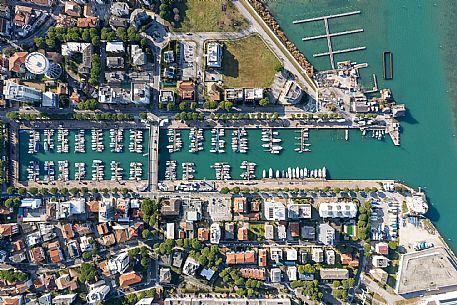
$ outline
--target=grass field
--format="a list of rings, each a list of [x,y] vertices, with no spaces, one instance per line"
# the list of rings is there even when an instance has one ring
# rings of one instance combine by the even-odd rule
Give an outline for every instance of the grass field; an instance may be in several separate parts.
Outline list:
[[[179,5],[179,9],[182,13],[183,19],[179,26],[174,30],[185,32],[226,32],[237,31],[245,29],[248,27],[248,21],[240,14],[231,1],[223,0],[188,0]]]
[[[224,42],[224,47],[222,63],[222,72],[225,87],[269,87],[273,81],[277,68],[281,65],[279,61],[258,35],[253,35],[246,38],[234,41],[230,41]]]

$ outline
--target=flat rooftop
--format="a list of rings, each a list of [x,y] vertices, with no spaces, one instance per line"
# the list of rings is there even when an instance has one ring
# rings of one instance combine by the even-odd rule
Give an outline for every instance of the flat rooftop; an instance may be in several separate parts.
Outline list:
[[[452,288],[457,288],[457,267],[456,263],[445,248],[441,247],[438,247],[425,250],[405,254],[401,257],[395,292],[402,295],[409,294],[419,294],[428,291],[435,291],[440,292]]]

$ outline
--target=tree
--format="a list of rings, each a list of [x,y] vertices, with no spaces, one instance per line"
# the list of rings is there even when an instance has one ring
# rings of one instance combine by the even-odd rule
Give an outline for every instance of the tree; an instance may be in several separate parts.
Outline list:
[[[220,191],[222,194],[226,194],[230,191],[228,187],[222,187]]]
[[[167,111],[171,111],[174,110],[175,106],[175,103],[174,102],[171,102],[167,103]]]
[[[147,239],[150,238],[151,233],[150,232],[148,229],[145,229],[142,231],[142,235],[143,239]]]
[[[127,33],[125,29],[125,28],[122,27],[118,27],[116,30],[116,34],[119,39],[123,41],[127,41]]]
[[[130,26],[127,30],[127,36],[129,41],[131,42],[135,42],[139,40],[139,35],[138,37],[137,31],[134,26]]]
[[[39,49],[42,49],[46,47],[46,42],[44,37],[34,37],[34,42],[35,46]]]
[[[34,187],[30,187],[29,189],[29,193],[33,196],[36,196],[38,193],[38,188]]]
[[[16,193],[16,188],[12,186],[9,186],[7,189],[7,195],[11,196],[12,195]]]
[[[25,196],[27,194],[27,190],[23,187],[22,187],[18,189],[18,194],[21,196]]]
[[[269,105],[269,100],[266,98],[264,98],[259,101],[259,105],[263,107]]]
[[[7,199],[6,199],[4,203],[7,208],[16,208],[18,207],[20,203],[20,199],[18,198],[9,198]]]
[[[86,263],[82,263],[80,266],[79,271],[79,281],[82,283],[90,282],[94,280],[97,274],[97,271],[93,265],[93,264]]]
[[[186,109],[187,104],[184,100],[183,102],[179,103],[179,110],[183,111],[184,110]]]

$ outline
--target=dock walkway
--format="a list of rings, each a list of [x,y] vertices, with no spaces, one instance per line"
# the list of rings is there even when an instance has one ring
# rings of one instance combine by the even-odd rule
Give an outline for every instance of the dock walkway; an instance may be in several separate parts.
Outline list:
[[[346,12],[345,13],[335,14],[318,17],[311,18],[307,19],[297,20],[293,21],[293,24],[299,24],[304,23],[317,21],[334,18],[349,16],[359,14],[362,12],[359,10],[356,11]]]

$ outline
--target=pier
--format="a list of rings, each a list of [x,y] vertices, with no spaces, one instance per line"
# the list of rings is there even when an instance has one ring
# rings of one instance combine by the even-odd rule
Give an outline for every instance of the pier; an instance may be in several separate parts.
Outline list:
[[[160,134],[159,129],[158,122],[151,122],[149,133],[149,176],[148,174],[149,180],[149,191],[153,192],[157,191],[158,187],[159,163],[158,164],[159,146],[159,136]]]
[[[302,38],[302,41],[307,41],[331,37],[346,35],[355,33],[359,33],[365,31],[362,29],[354,29],[356,30],[352,30],[340,32],[326,34],[313,36],[310,36]]]
[[[334,51],[332,44],[331,37],[335,37],[339,36],[352,34],[359,33],[364,31],[362,28],[358,29],[343,31],[342,32],[330,33],[328,19],[349,16],[359,14],[362,12],[360,11],[353,11],[349,12],[339,14],[329,15],[300,20],[293,21],[293,24],[300,24],[310,22],[320,21],[323,20],[325,27],[325,34],[313,36],[310,36],[302,38],[302,41],[308,41],[326,38],[327,42],[328,51],[326,52],[318,53],[313,55],[314,57],[329,56],[331,64],[332,69],[336,69],[335,68],[334,54],[347,53],[366,49],[366,47],[358,47],[341,50]]]
[[[384,51],[386,52],[383,52],[383,63],[384,79],[387,80],[392,80],[393,78],[393,56],[392,52],[388,51]]]
[[[360,46],[362,47],[358,47],[346,49],[334,51],[331,50],[327,52],[317,53],[318,54],[313,54],[314,57],[319,57],[326,56],[330,55],[332,59],[333,57],[333,55],[336,54],[346,53],[358,51],[364,50],[367,48],[364,46]]]
[[[356,11],[354,11],[337,14],[329,15],[318,17],[311,18],[307,19],[297,20],[293,21],[293,24],[298,24],[310,22],[319,21],[321,20],[335,18],[349,16],[359,14],[362,12],[358,10]]]

